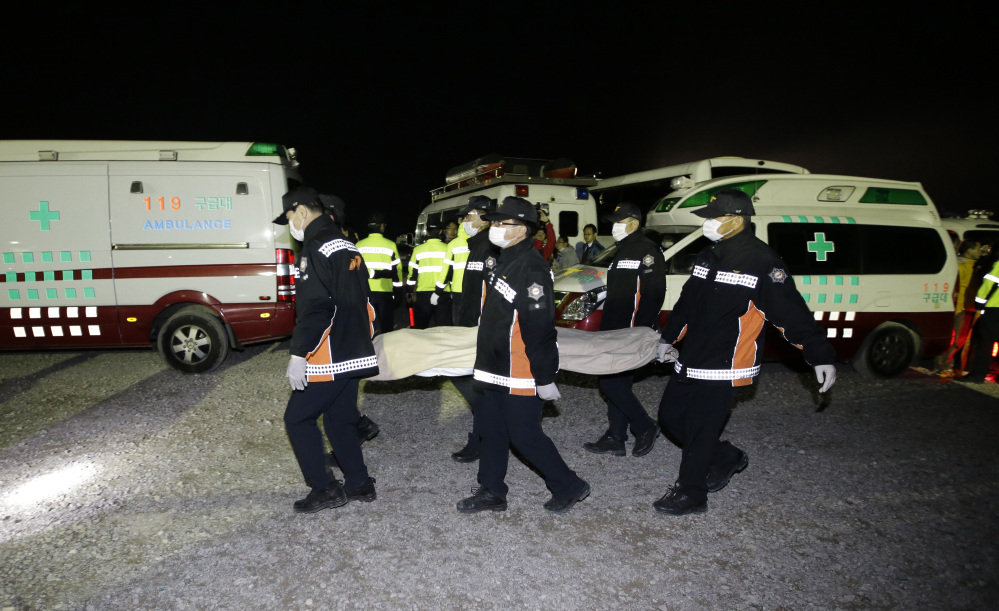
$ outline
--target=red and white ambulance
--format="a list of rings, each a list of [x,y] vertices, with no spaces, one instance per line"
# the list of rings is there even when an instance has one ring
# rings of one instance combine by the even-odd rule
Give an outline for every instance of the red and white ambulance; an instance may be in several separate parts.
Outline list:
[[[0,141],[0,254],[2,261],[0,300],[0,350],[81,349],[156,345],[170,366],[187,373],[207,372],[223,362],[230,348],[291,335],[294,324],[293,250],[288,230],[271,223],[282,211],[282,194],[300,180],[293,150],[277,144],[253,142]]]

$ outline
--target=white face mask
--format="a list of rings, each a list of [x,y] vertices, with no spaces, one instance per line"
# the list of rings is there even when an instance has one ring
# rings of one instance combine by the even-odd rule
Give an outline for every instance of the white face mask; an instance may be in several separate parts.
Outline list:
[[[508,247],[513,240],[513,239],[506,239],[507,227],[500,227],[494,226],[489,228],[489,239],[491,243],[502,249]]]
[[[289,229],[292,237],[300,242],[304,242],[304,226],[300,229],[295,227],[294,221],[296,217],[294,215],[289,224]]]
[[[627,225],[631,222],[627,220],[625,221],[617,222],[612,225],[612,236],[614,240],[619,242],[629,235],[629,232],[627,230]]]
[[[468,237],[472,237],[476,235],[479,231],[479,229],[473,225],[473,223],[469,221],[465,221],[461,224],[465,233]]]
[[[733,232],[731,230],[723,234],[718,231],[723,222],[717,219],[707,219],[702,224],[703,235],[713,242],[716,242]]]

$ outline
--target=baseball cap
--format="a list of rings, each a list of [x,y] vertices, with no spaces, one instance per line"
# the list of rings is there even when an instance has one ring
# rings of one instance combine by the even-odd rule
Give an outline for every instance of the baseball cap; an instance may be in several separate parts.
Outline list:
[[[521,221],[525,223],[538,224],[538,217],[536,207],[525,199],[513,196],[507,196],[495,212],[484,215],[482,218],[489,221],[510,219]]]
[[[756,213],[751,199],[745,192],[735,189],[722,189],[715,193],[705,208],[693,211],[694,214],[703,218],[716,218],[729,215],[735,215],[750,216]]]
[[[488,214],[495,211],[496,203],[493,199],[483,195],[477,195],[469,198],[467,205],[458,213],[458,217],[461,218],[467,215],[473,210],[478,210],[483,213]]]
[[[612,214],[606,215],[602,218],[606,221],[611,222],[617,222],[629,218],[634,218],[641,221],[642,217],[641,211],[636,204],[624,202],[618,205]]]
[[[296,187],[284,194],[282,199],[283,207],[283,211],[279,216],[274,219],[273,223],[280,225],[287,225],[288,221],[286,214],[289,210],[294,210],[298,205],[313,202],[319,202],[319,196],[315,189],[303,185]]]

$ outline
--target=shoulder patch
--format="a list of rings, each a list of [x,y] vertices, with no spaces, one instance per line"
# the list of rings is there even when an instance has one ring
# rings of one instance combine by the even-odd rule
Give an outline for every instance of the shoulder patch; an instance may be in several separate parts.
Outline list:
[[[783,283],[787,279],[787,275],[786,271],[780,268],[775,268],[770,272],[769,276],[774,283]]]
[[[496,260],[494,257],[490,256],[484,262],[485,267],[488,269],[493,269],[496,265]]]
[[[647,266],[651,267],[654,261],[654,257],[651,255],[647,255],[643,258],[642,262]]]
[[[299,269],[303,274],[306,270],[308,263],[308,259],[305,255],[300,258],[299,265]]]
[[[527,292],[528,297],[536,301],[540,300],[544,295],[544,291],[542,286],[536,283],[534,283],[528,287]]]

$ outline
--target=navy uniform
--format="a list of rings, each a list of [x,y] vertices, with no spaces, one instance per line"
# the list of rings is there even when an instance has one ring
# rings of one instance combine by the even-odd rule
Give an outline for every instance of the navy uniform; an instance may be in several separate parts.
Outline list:
[[[486,260],[496,261],[500,250],[489,241],[488,224],[475,231],[470,225],[467,231],[473,231],[474,235],[466,239],[467,251],[464,255],[460,275],[455,264],[449,277],[456,305],[454,325],[466,327],[478,326],[481,314],[487,276],[486,275]],[[473,417],[472,429],[468,436],[466,445],[456,452],[452,453],[451,458],[458,462],[473,462],[479,458],[482,424],[480,416],[480,406],[483,392],[473,385],[472,376],[452,377],[452,383],[469,404]],[[482,195],[469,198],[468,203],[458,216],[463,219],[473,212],[478,212],[480,216],[495,212],[495,200]],[[453,242],[448,245],[450,253]]]
[[[368,273],[358,248],[348,240],[332,217],[321,212],[305,224],[296,278],[296,324],[291,342],[288,376],[294,390],[287,406],[284,418],[287,432],[305,480],[312,490],[307,498],[295,503],[295,511],[308,512],[341,505],[352,499],[368,501],[375,499],[374,480],[369,476],[361,451],[358,427],[360,416],[357,409],[359,379],[378,374],[377,358],[372,344],[374,312],[368,300]],[[302,231],[302,218],[310,216],[314,192],[306,187],[300,187],[285,195],[286,215],[275,220],[278,224],[291,224],[293,231]],[[327,470],[322,437],[316,421],[320,416],[328,439],[346,478],[343,487]]]
[[[473,495],[457,504],[459,512],[472,513],[484,510],[505,510],[508,489],[505,480],[511,445],[540,472],[553,496],[544,506],[552,513],[564,513],[589,494],[590,486],[569,468],[541,427],[541,413],[544,401],[559,398],[555,382],[559,361],[554,322],[553,279],[550,267],[532,245],[538,215],[533,205],[521,198],[507,197],[495,213],[484,216],[491,222],[490,240],[502,249],[497,260],[486,259],[488,283],[478,331],[474,378],[483,388],[481,415],[483,424],[478,479],[480,487]]]
[[[607,296],[603,306],[600,331],[637,327],[657,328],[658,318],[665,296],[665,261],[659,245],[646,237],[641,230],[641,211],[637,205],[623,202],[605,220],[613,223],[617,248],[607,271]],[[650,417],[632,390],[635,372],[631,370],[614,374],[600,376],[598,386],[608,400],[607,411],[609,426],[604,435],[595,442],[584,444],[584,448],[591,452],[625,456],[625,443],[629,426],[636,440],[632,452],[634,456],[644,456],[651,451],[659,434],[658,424]]]
[[[737,388],[752,384],[759,373],[764,344],[764,324],[770,320],[792,344],[803,350],[804,359],[814,366],[824,393],[835,380],[835,352],[796,288],[784,262],[768,245],[754,236],[747,217],[755,213],[750,198],[742,191],[727,189],[719,191],[705,208],[694,213],[705,218],[704,234],[716,242],[699,252],[693,271],[663,329],[659,360],[675,360],[675,373],[668,382],[659,406],[659,422],[681,443],[683,450],[678,481],[654,506],[657,511],[675,515],[707,511],[706,494],[722,489],[731,477],[748,465],[748,455],[728,442],[719,439],[732,408]],[[677,354],[672,344],[684,338],[683,351]],[[734,225],[726,234],[720,229]]]

